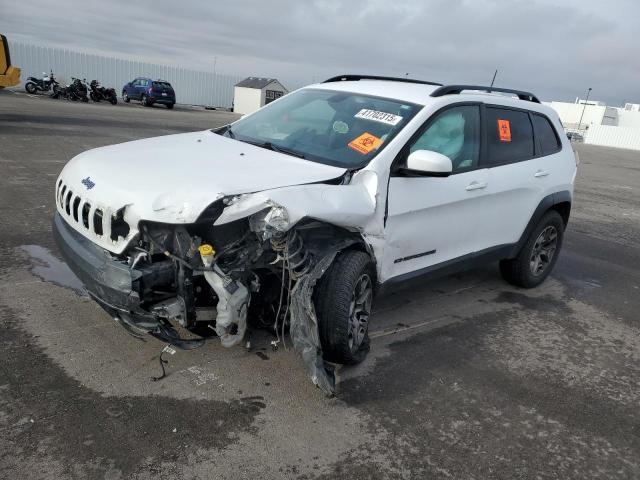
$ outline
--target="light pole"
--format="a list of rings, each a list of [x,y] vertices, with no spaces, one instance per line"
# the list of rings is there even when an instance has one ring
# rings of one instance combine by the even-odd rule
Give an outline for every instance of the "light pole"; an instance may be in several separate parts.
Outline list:
[[[586,99],[584,104],[583,109],[578,125],[577,129],[579,132],[585,110],[586,108],[590,93],[592,89],[593,88],[589,87],[587,93]]]

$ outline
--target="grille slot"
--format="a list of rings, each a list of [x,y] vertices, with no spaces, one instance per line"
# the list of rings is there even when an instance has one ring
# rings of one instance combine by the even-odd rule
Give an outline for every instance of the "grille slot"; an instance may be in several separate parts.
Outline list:
[[[71,190],[67,190],[67,195],[66,193],[64,207],[67,214],[67,215],[71,215],[71,199],[73,195],[73,193]]]
[[[76,196],[73,201],[72,206],[73,217],[76,222],[80,221],[79,220],[79,208],[81,200],[79,196]]]
[[[62,185],[64,186],[62,187],[58,197],[58,200],[60,207],[64,209],[64,200],[66,189],[66,185]]]
[[[87,229],[89,229],[89,213],[91,209],[91,205],[87,202],[86,201],[83,205],[82,210],[82,215],[81,215],[83,226]]]
[[[100,209],[96,209],[93,216],[94,232],[98,235],[103,235],[103,211]]]
[[[68,223],[78,230],[86,232],[86,236],[93,239],[96,243],[112,251],[121,250],[122,246],[129,238],[132,230],[123,217],[123,208],[114,214],[111,209],[94,203],[84,198],[82,194],[74,193],[62,179],[57,182],[55,192],[58,213],[63,216]]]

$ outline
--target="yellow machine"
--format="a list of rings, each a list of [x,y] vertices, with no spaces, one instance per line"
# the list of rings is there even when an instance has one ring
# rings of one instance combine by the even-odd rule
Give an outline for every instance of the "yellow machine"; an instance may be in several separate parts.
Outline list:
[[[6,37],[0,34],[1,47],[0,48],[0,89],[6,87],[14,86],[20,84],[20,69],[11,65],[11,62],[8,44]]]

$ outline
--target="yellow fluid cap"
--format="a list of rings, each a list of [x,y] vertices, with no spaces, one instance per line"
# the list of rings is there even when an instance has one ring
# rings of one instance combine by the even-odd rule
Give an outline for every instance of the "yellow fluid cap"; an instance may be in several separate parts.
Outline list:
[[[200,246],[199,245],[198,249],[201,256],[211,256],[215,254],[215,250],[214,249],[211,245],[207,244],[204,244]]]

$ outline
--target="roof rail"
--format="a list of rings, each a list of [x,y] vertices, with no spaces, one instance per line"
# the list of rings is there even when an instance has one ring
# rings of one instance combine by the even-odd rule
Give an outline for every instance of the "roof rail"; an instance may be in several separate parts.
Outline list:
[[[322,83],[328,83],[344,81],[374,80],[394,81],[407,83],[420,84],[430,85],[437,86],[442,86],[442,84],[434,82],[413,79],[405,78],[401,78],[380,76],[366,75],[347,74],[333,77],[326,80]]]
[[[541,103],[539,99],[533,94],[529,92],[505,88],[470,85],[447,85],[439,88],[430,94],[433,97],[438,97],[451,94],[459,94],[463,91],[468,90],[481,91],[489,93],[495,92],[512,94],[517,96],[520,100],[533,102],[536,103]]]

